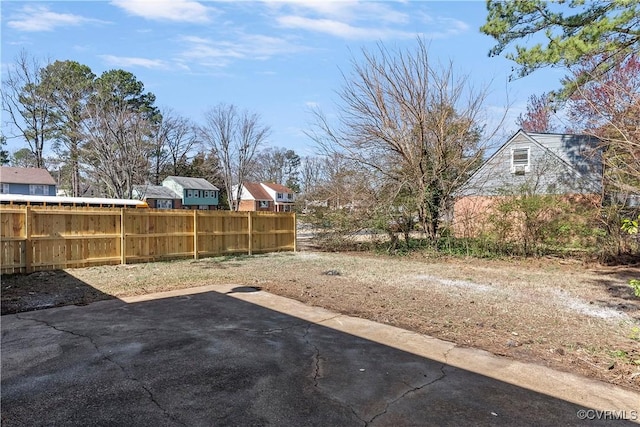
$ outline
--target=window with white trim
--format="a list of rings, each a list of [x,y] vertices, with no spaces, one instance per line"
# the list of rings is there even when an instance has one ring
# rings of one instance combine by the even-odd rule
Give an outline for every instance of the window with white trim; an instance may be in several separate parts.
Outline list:
[[[7,183],[3,183],[0,190],[0,193],[4,194],[8,194],[10,190],[9,189],[9,184]]]
[[[263,209],[269,208],[269,202],[267,201],[260,201],[259,206],[262,210]]]
[[[156,200],[156,209],[172,209],[173,207],[173,205],[172,200],[161,199],[157,199],[159,200]]]
[[[44,185],[30,184],[29,187],[29,191],[30,195],[48,195],[48,186]]]
[[[511,151],[511,173],[518,175],[522,175],[530,170],[530,150],[527,146],[526,148],[513,148]]]

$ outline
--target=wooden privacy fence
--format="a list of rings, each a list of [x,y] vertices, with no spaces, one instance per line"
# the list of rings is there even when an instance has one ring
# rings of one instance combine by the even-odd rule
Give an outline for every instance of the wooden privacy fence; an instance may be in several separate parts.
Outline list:
[[[0,226],[1,270],[3,274],[111,264],[121,264],[190,257],[194,258],[232,254],[247,254],[296,250],[296,216],[292,213],[234,212],[216,211],[97,208],[11,206],[0,206]]]

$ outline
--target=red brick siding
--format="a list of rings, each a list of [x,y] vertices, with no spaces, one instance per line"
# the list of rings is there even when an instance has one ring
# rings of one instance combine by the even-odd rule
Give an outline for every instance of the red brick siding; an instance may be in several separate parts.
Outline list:
[[[239,211],[251,211],[274,212],[274,202],[268,201],[268,208],[260,208],[260,202],[252,200],[240,200]]]
[[[454,207],[453,234],[457,237],[477,237],[485,231],[488,231],[491,225],[488,220],[493,211],[493,205],[504,199],[504,196],[468,196],[456,200]],[[595,207],[601,203],[601,196],[593,194],[576,194],[561,196],[563,200],[569,202],[572,206]],[[513,221],[519,221],[515,212]]]

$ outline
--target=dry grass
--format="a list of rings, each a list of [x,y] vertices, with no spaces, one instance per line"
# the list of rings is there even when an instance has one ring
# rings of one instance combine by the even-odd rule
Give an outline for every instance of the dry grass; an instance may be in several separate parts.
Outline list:
[[[121,297],[208,284],[232,284],[256,286],[264,290],[343,313],[394,325],[454,342],[460,345],[481,348],[496,354],[575,372],[640,391],[640,299],[634,297],[626,282],[630,277],[640,277],[639,268],[612,268],[551,259],[525,260],[489,260],[420,257],[404,258],[358,254],[301,252],[242,257],[230,257],[119,266],[107,266],[67,270],[63,272],[3,277],[2,286],[3,313],[33,308],[39,300],[42,306],[59,304],[54,297],[59,292],[63,303],[85,303],[110,296]]]

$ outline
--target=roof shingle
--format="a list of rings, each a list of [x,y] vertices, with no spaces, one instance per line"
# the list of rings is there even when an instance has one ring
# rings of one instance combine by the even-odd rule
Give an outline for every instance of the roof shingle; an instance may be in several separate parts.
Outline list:
[[[204,178],[183,177],[173,176],[169,176],[164,180],[169,180],[173,181],[185,189],[206,190],[218,190],[220,189],[210,183]]]
[[[250,193],[254,198],[256,200],[264,200],[269,201],[273,200],[272,198],[260,184],[261,183],[248,182],[244,182],[243,185],[246,191]]]
[[[56,181],[54,179],[46,169],[38,168],[27,168],[2,166],[0,169],[0,183],[21,184],[50,185],[56,185]]]
[[[171,189],[167,187],[163,186],[149,185],[135,185],[134,190],[140,195],[138,196],[147,199],[181,199],[180,195],[175,192]]]
[[[293,191],[284,185],[272,183],[262,183],[262,185],[267,187],[279,193],[293,193]]]

